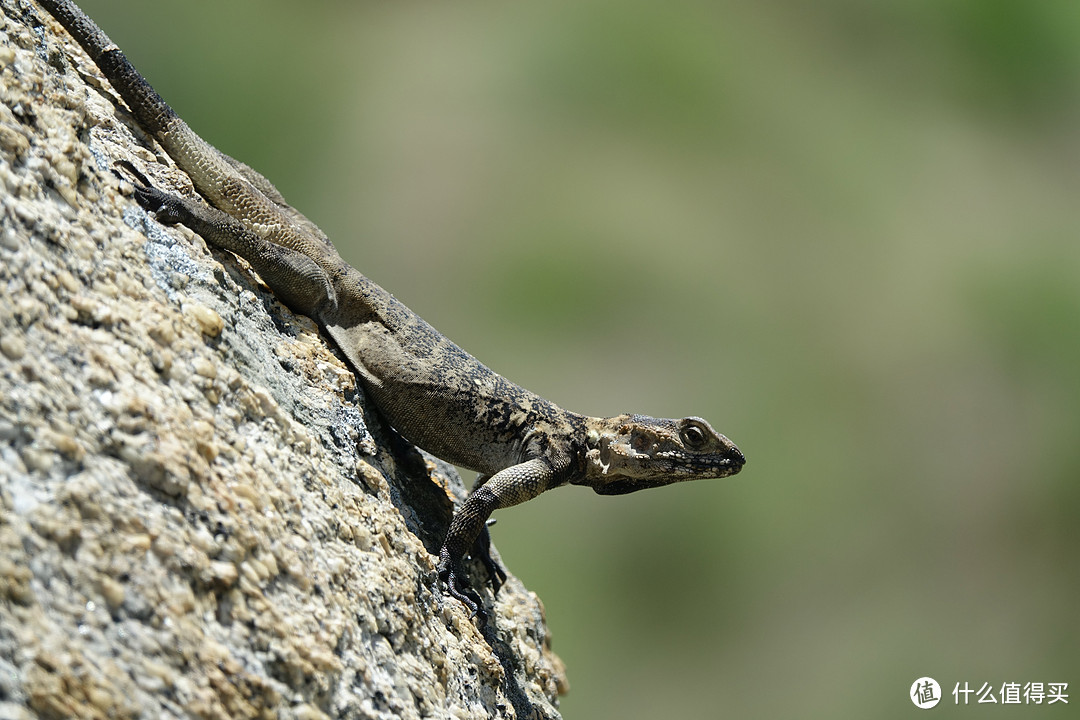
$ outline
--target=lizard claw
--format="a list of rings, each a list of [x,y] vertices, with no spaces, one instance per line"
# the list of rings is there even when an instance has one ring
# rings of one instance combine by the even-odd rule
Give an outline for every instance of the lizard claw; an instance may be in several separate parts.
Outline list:
[[[478,616],[485,620],[487,615],[482,606],[482,600],[476,591],[461,582],[462,573],[455,562],[451,561],[448,555],[444,551],[438,566],[438,575],[440,580],[446,584],[447,593],[467,606],[470,611],[470,618]]]
[[[114,174],[122,180],[131,183],[134,189],[134,197],[136,201],[145,211],[153,213],[158,221],[167,224],[175,224],[182,221],[183,216],[180,210],[181,203],[180,198],[153,187],[149,179],[131,163],[125,160],[120,160],[117,165],[131,175],[134,180],[113,169]]]

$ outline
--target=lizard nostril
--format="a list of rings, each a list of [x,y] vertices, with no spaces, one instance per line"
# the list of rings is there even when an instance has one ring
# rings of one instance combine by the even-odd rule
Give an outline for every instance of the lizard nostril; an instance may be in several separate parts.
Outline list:
[[[742,452],[741,452],[733,443],[728,453],[728,457],[732,464],[740,468],[745,465],[746,459]]]

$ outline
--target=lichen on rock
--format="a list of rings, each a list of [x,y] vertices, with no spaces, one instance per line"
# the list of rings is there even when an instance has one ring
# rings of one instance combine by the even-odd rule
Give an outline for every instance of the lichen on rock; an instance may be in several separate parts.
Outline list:
[[[276,301],[241,260],[213,251],[184,228],[163,228],[126,196],[111,169],[122,158],[144,167],[157,186],[190,194],[190,183],[137,127],[95,67],[42,9],[27,0],[0,0],[0,480],[0,717],[409,718],[557,717],[557,695],[566,687],[561,663],[550,649],[541,603],[512,576],[499,592],[490,624],[478,626],[461,603],[446,599],[438,589],[434,555],[453,505],[466,492],[454,469],[395,440],[367,402],[354,376],[308,318],[294,315]]]

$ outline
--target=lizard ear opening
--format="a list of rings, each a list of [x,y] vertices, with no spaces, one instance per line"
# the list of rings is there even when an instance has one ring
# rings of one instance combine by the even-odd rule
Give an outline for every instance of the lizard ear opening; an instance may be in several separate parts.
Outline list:
[[[647,428],[639,426],[631,426],[629,429],[629,446],[636,454],[648,454],[656,444],[656,436]]]

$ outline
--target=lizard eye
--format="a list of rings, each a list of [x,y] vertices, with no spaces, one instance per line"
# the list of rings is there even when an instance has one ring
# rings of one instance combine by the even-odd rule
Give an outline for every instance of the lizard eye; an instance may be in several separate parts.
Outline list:
[[[680,430],[680,437],[683,443],[692,449],[697,449],[701,447],[705,444],[707,437],[705,431],[699,426],[690,424]]]

